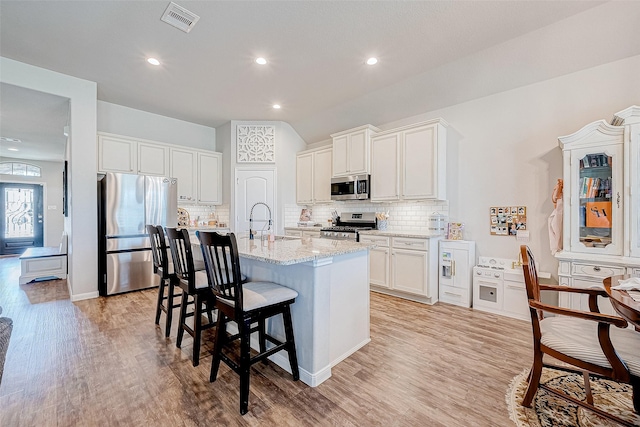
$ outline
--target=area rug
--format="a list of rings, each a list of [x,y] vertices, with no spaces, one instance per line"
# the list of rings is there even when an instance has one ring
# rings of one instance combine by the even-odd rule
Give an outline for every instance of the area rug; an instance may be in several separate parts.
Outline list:
[[[559,398],[543,389],[538,389],[531,408],[522,407],[521,403],[527,389],[529,369],[527,369],[513,379],[507,391],[506,400],[509,411],[510,417],[518,427],[545,427],[549,426],[578,427],[615,427],[621,425],[607,419],[603,418],[591,411]],[[592,377],[590,381],[595,406],[602,409],[636,425],[640,426],[640,417],[633,412],[632,395],[632,389],[630,385]],[[543,368],[541,383],[566,391],[573,397],[581,400],[585,399],[583,376],[549,368]]]

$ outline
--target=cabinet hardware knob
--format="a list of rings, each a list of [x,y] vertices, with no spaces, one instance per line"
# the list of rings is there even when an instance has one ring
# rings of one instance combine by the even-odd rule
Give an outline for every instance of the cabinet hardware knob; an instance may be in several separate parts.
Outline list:
[[[596,267],[593,267],[593,270],[597,272],[598,272],[602,269],[598,266],[594,266]]]

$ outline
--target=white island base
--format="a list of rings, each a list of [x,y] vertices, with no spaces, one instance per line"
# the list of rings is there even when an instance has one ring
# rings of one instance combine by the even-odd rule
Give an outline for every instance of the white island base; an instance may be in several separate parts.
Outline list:
[[[368,249],[288,265],[276,264],[259,260],[241,257],[241,269],[252,280],[262,280],[271,281],[296,290],[299,294],[291,308],[294,333],[301,381],[313,387],[320,384],[331,376],[331,368],[358,350],[370,341],[370,323],[369,262]],[[284,340],[284,331],[281,315],[270,319],[267,326],[269,333]],[[287,352],[282,351],[270,357],[269,359],[291,373]]]

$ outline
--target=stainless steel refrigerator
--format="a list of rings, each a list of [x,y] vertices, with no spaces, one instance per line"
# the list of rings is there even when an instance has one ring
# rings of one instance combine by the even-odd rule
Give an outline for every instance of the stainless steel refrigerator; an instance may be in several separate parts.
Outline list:
[[[177,227],[177,180],[173,178],[114,173],[98,175],[98,200],[99,290],[100,295],[110,295],[157,286],[157,280],[154,275],[150,243],[146,230],[147,224]]]

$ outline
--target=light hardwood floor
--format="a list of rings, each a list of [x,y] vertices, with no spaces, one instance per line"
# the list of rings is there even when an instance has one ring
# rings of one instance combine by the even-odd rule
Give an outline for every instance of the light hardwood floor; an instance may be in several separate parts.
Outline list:
[[[222,363],[217,382],[208,383],[212,330],[205,335],[200,365],[194,368],[190,362],[191,340],[186,334],[182,350],[175,347],[176,324],[169,339],[165,339],[163,328],[153,325],[156,289],[71,303],[63,280],[23,285],[18,284],[19,264],[16,258],[0,258],[0,304],[3,308],[2,315],[13,318],[14,326],[0,390],[0,426],[122,426],[137,425],[160,426],[325,426],[511,426],[505,402],[505,393],[511,379],[531,364],[531,332],[529,323],[444,304],[429,306],[371,292],[371,343],[332,369],[332,377],[316,388],[292,381],[290,375],[274,364],[256,364],[252,369],[249,414],[239,415],[238,376]]]

